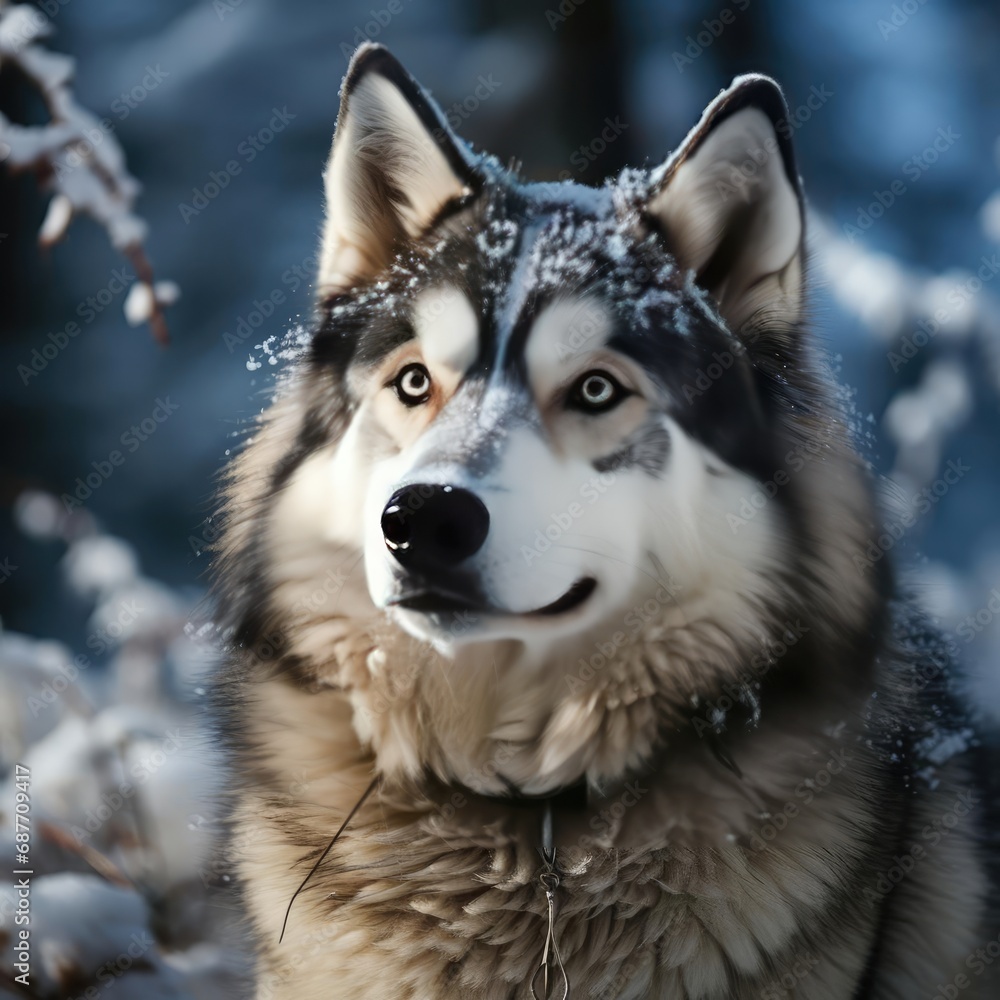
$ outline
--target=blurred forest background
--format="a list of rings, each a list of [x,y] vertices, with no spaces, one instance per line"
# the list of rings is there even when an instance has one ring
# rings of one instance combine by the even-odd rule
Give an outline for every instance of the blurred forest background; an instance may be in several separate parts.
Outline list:
[[[150,224],[146,248],[158,278],[177,282],[182,297],[166,311],[173,343],[158,347],[145,326],[129,327],[122,310],[133,271],[92,220],[74,220],[64,241],[42,251],[37,242],[49,197],[33,173],[5,171],[0,144],[0,613],[8,672],[0,694],[12,707],[84,657],[88,674],[79,697],[53,697],[53,709],[0,719],[3,768],[35,746],[36,772],[46,773],[41,745],[62,725],[46,808],[54,821],[93,811],[104,786],[66,767],[66,747],[77,745],[133,771],[130,754],[156,752],[172,761],[170,719],[196,728],[199,677],[210,658],[191,619],[204,593],[215,479],[246,421],[262,407],[275,370],[264,343],[308,318],[322,204],[320,174],[337,114],[337,93],[351,50],[366,38],[387,44],[446,110],[460,135],[534,177],[598,183],[624,166],[658,163],[695,123],[706,103],[739,72],[766,71],[784,86],[811,214],[813,316],[841,381],[861,448],[882,478],[888,523],[898,527],[887,546],[1000,705],[1000,516],[1000,85],[1000,7],[987,0],[844,0],[625,0],[475,0],[372,0],[330,3],[316,0],[37,0],[53,31],[40,44],[76,59],[75,99],[107,123],[143,188],[135,209]],[[52,834],[50,871],[65,870],[144,900],[134,919],[150,921],[173,966],[152,961],[137,996],[180,996],[211,967],[225,976],[223,958],[186,951],[203,936],[191,885],[207,885],[220,873],[185,841],[211,824],[195,807],[177,809],[207,777],[193,760],[147,800],[175,813],[176,831],[123,810],[74,847]],[[38,126],[47,116],[35,87],[0,54],[0,110],[10,122]],[[70,514],[59,500],[118,449],[126,456]],[[96,883],[52,895],[96,913]],[[124,703],[154,714],[143,716],[104,709]],[[104,856],[115,858],[116,878],[99,871]],[[72,321],[80,333],[59,338]]]
[[[786,88],[799,160],[813,214],[814,319],[873,438],[868,456],[882,473],[896,473],[904,499],[933,482],[949,459],[961,459],[972,470],[911,527],[892,555],[923,561],[935,605],[943,611],[980,608],[1000,581],[998,393],[1000,389],[1000,282],[965,286],[999,249],[1000,8],[987,2],[791,2],[669,3],[555,0],[550,3],[404,0],[330,4],[297,0],[200,0],[194,3],[45,0],[54,31],[46,46],[77,58],[75,93],[82,106],[109,120],[143,189],[136,208],[151,226],[147,247],[158,276],[178,282],[183,297],[167,311],[174,343],[161,351],[143,328],[128,328],[114,274],[124,266],[98,225],[74,221],[64,242],[42,253],[35,243],[48,198],[31,174],[0,173],[0,379],[2,383],[2,556],[19,569],[0,589],[0,612],[6,627],[76,641],[90,612],[59,581],[60,546],[27,538],[12,522],[15,499],[26,488],[66,494],[167,396],[178,408],[85,503],[86,510],[134,546],[149,574],[194,596],[202,588],[206,557],[195,540],[205,536],[216,476],[242,423],[260,408],[274,369],[246,364],[264,338],[307,318],[322,202],[320,173],[335,122],[339,82],[354,44],[368,37],[387,43],[446,109],[463,137],[542,180],[568,176],[595,184],[627,164],[656,163],[679,142],[709,99],[738,72],[772,73]],[[17,73],[0,68],[0,108],[11,120],[34,123],[45,115],[37,96]],[[28,381],[18,369],[73,319],[82,332]],[[194,200],[233,159],[242,169],[214,199]],[[275,115],[284,108],[290,120],[271,142],[247,144]],[[245,337],[256,304],[274,298],[273,311]],[[934,337],[921,335],[940,308],[948,314]],[[107,288],[114,300],[95,311],[84,303]],[[910,359],[901,355],[906,339],[918,346]]]

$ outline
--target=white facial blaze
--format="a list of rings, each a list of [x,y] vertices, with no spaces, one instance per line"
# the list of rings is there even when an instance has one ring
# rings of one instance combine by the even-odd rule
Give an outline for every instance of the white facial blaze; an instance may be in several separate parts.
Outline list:
[[[752,497],[760,487],[745,473],[727,466],[703,445],[686,435],[674,421],[667,421],[671,437],[671,458],[663,482],[652,481],[646,497],[649,508],[658,514],[648,519],[649,551],[654,553],[678,588],[677,605],[684,616],[736,622],[749,616],[739,610],[768,592],[770,578],[786,557],[778,541],[781,535],[780,515],[774,504],[758,510],[755,518],[741,525],[736,522],[747,498]]]
[[[530,612],[555,602],[584,577],[604,578],[610,586],[598,601],[605,601],[615,582],[624,582],[609,558],[638,559],[633,540],[613,531],[614,503],[600,503],[607,498],[614,476],[599,474],[581,457],[556,458],[535,430],[524,426],[511,435],[501,464],[488,480],[492,528],[485,555],[490,591],[496,594],[499,605],[515,612]],[[558,632],[562,623],[556,617],[547,624]],[[517,490],[507,488],[514,481]]]
[[[532,388],[538,398],[545,399],[566,375],[574,360],[578,360],[603,347],[611,333],[611,319],[605,306],[595,299],[583,297],[557,300],[542,310],[532,326],[526,349],[526,359]]]
[[[652,417],[643,398],[644,375],[606,346],[614,325],[607,307],[596,299],[584,297],[553,302],[538,315],[525,347],[529,383],[543,424],[523,421],[520,391],[501,382],[491,385],[479,405],[432,422],[411,444],[375,463],[357,483],[365,494],[362,520],[343,519],[364,541],[366,576],[373,603],[384,608],[407,583],[406,574],[386,546],[380,526],[381,513],[395,490],[412,483],[447,485],[475,492],[490,512],[490,529],[484,545],[460,569],[476,580],[486,605],[473,624],[455,633],[423,613],[396,609],[392,612],[409,632],[445,647],[514,637],[540,656],[554,643],[578,640],[589,631],[620,627],[628,610],[658,588],[660,567],[680,593],[676,602],[689,614],[713,616],[713,601],[736,612],[768,588],[766,578],[781,561],[776,510],[768,508],[737,534],[728,518],[756,488],[748,476],[726,466],[666,416]],[[411,313],[422,359],[450,395],[479,350],[479,322],[472,302],[454,286],[438,286],[420,294]],[[592,415],[566,411],[562,393],[584,371],[608,366],[637,388],[632,397],[609,413]],[[670,441],[663,468],[655,473],[626,464],[614,471],[597,472],[593,461],[617,450],[649,419],[660,420]],[[584,604],[565,614],[536,615],[588,578],[598,585]],[[461,445],[485,440],[493,454],[462,460]]]
[[[495,526],[485,558],[490,590],[504,606],[518,611],[552,602],[583,576],[598,580],[598,588],[580,612],[567,618],[535,619],[529,628],[517,620],[502,627],[536,645],[540,656],[550,643],[587,635],[589,628],[608,634],[626,628],[628,611],[666,582],[672,587],[679,623],[696,618],[749,620],[745,608],[770,589],[768,581],[785,557],[778,543],[780,516],[773,505],[759,511],[755,518],[734,531],[732,518],[758,487],[747,475],[727,467],[667,419],[672,451],[662,477],[654,477],[637,468],[597,473],[590,464],[576,460],[556,461],[527,429],[514,439],[499,474],[502,481],[517,483],[515,494],[500,489],[489,501]],[[661,567],[669,579],[657,579]]]
[[[355,420],[337,445],[326,447],[313,454],[296,469],[277,500],[272,515],[268,540],[272,553],[270,565],[277,601],[294,616],[307,610],[328,617],[347,614],[366,615],[374,610],[363,580],[362,543],[364,525],[363,491],[369,475],[369,465],[359,441],[362,426]],[[343,487],[350,482],[360,491]]]
[[[426,290],[415,301],[412,314],[414,326],[425,362],[431,370],[444,369],[443,375],[453,384],[446,388],[453,389],[458,380],[475,360],[479,347],[479,321],[473,305],[462,292],[450,285]]]
[[[334,544],[355,544],[363,532],[362,513],[349,492],[337,488],[338,484],[350,482],[361,486],[366,482],[369,472],[359,440],[361,433],[361,423],[355,420],[348,427],[343,438],[334,446],[325,448],[311,455],[293,474],[276,507],[276,522],[287,530],[294,530],[293,525],[311,524],[316,538]]]

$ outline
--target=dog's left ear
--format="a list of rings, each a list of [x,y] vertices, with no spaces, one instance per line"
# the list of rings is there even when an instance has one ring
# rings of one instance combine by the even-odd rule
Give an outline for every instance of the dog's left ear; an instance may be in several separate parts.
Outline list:
[[[322,299],[369,280],[390,264],[397,249],[426,232],[451,205],[464,203],[481,185],[468,148],[452,133],[439,109],[387,49],[370,43],[362,45],[353,56],[341,89],[341,102],[332,149],[324,175],[327,213],[319,272],[319,292]]]
[[[695,271],[698,283],[713,295],[725,320],[736,334],[750,335],[764,327],[794,328],[801,316],[803,304],[803,202],[792,150],[786,103],[776,82],[762,75],[740,76],[710,104],[678,150],[653,174],[654,188],[645,210],[681,264]]]

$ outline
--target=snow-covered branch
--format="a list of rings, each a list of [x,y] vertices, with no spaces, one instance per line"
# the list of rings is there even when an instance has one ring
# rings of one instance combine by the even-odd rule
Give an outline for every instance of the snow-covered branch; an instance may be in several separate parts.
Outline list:
[[[176,300],[180,291],[173,282],[156,282],[144,246],[148,226],[132,209],[141,186],[128,172],[122,148],[113,133],[102,127],[101,120],[77,103],[70,88],[75,66],[74,59],[42,49],[38,41],[51,33],[51,24],[42,12],[27,4],[12,4],[0,0],[0,63],[13,64],[37,88],[49,112],[50,122],[37,126],[18,126],[0,112],[0,158],[12,171],[33,170],[43,187],[54,192],[38,236],[42,246],[49,246],[62,238],[75,215],[89,214],[107,230],[111,242],[130,262],[138,278],[125,301],[125,315],[131,326],[148,322],[156,340],[165,345],[170,339],[162,309]]]

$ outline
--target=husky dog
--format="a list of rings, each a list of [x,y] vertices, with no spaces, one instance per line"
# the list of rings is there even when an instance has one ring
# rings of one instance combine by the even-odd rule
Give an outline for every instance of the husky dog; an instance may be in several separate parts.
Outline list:
[[[364,45],[349,65],[325,181],[327,213],[318,279],[318,317],[229,473],[217,567],[222,618],[232,642],[231,665],[220,687],[234,772],[231,851],[257,945],[260,999],[499,1000],[533,997],[827,1000],[998,996],[987,982],[1000,948],[986,745],[970,723],[954,679],[954,649],[893,588],[866,465],[853,451],[832,381],[805,324],[804,208],[781,91],[768,77],[744,75],[715,99],[678,149],[655,170],[627,170],[598,190],[571,183],[528,183],[456,137],[438,108],[383,47]]]

